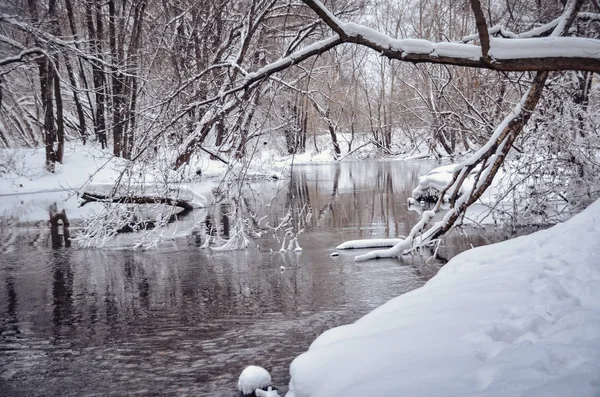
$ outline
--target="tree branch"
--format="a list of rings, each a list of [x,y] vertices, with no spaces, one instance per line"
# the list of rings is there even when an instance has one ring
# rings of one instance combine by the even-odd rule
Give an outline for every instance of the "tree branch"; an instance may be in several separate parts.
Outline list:
[[[490,57],[489,63],[483,60],[483,47],[469,44],[444,42],[438,43],[415,39],[396,39],[360,24],[339,22],[320,2],[313,0],[301,0],[320,16],[325,15],[323,21],[336,32],[341,42],[359,44],[370,48],[391,59],[415,63],[430,63],[490,69],[500,71],[544,71],[575,70],[600,72],[600,40],[588,38],[572,37],[557,37],[514,39],[489,38],[489,48],[486,55]]]
[[[37,48],[32,48],[25,50],[21,51],[18,55],[1,59],[0,60],[0,67],[19,62],[27,62],[23,59],[31,55],[36,55],[47,56],[47,53],[41,49]]]

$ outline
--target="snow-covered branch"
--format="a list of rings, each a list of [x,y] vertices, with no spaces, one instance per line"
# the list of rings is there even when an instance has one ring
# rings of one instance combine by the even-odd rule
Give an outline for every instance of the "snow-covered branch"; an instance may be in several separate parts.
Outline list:
[[[418,39],[402,39],[394,38],[363,25],[349,22],[342,22],[335,17],[318,0],[303,0],[340,38],[342,42],[359,44],[370,48],[389,58],[414,63],[433,63],[491,69],[501,71],[537,71],[576,70],[600,72],[600,40],[580,37],[548,37],[519,39],[491,38],[489,51],[490,61],[486,62],[483,56],[481,46],[459,42],[434,42]]]
[[[65,51],[87,61],[92,62],[111,68],[116,66],[81,49],[79,44],[84,44],[79,41],[67,41],[55,35],[19,20],[13,16],[4,14],[0,14],[0,23],[4,23],[32,36],[35,37],[39,44],[43,44],[48,48],[48,52],[53,49],[59,52]],[[127,75],[128,74],[121,70],[121,72]]]
[[[30,48],[32,49],[23,50],[17,55],[0,59],[0,67],[19,62],[25,62],[27,57],[34,55],[35,56],[47,56],[47,53],[41,49],[37,48]]]

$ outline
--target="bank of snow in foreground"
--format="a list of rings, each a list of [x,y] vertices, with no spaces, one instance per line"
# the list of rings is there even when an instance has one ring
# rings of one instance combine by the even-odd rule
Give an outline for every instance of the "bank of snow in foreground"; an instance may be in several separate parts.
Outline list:
[[[600,199],[579,215],[550,229],[504,242],[467,251],[452,260],[423,287],[396,298],[378,308],[353,324],[331,329],[316,339],[307,351],[292,362],[289,397],[414,396],[600,396]]]

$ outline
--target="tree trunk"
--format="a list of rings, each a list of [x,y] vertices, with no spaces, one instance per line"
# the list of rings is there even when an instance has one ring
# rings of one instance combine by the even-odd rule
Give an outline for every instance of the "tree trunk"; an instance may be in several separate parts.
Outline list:
[[[84,109],[79,96],[77,80],[76,80],[74,71],[71,63],[68,57],[64,56],[64,60],[68,75],[70,84],[72,87],[72,93],[76,109],[79,124],[78,128],[80,136],[84,145],[86,144],[86,125]]]
[[[56,135],[57,147],[55,153],[55,162],[63,163],[65,138],[65,132],[63,112],[63,105],[60,84],[60,77],[58,73],[59,66],[58,57],[56,56],[52,58],[54,64],[50,69],[53,75],[53,90],[56,106],[56,113],[55,117],[56,125]],[[50,0],[48,3],[48,13],[50,17],[51,32],[57,37],[61,37],[61,32],[56,11],[56,0]]]
[[[43,127],[43,131],[45,150],[45,167],[48,172],[55,173],[55,165],[57,158],[54,146],[56,139],[56,133],[54,121],[54,106],[53,95],[55,90],[54,79],[59,79],[56,75],[52,61],[49,57],[44,57],[37,61],[39,74],[41,103],[44,116]],[[36,0],[28,0],[29,11],[33,22],[37,23],[39,21],[38,16],[38,12]],[[55,3],[51,0],[50,7]]]
[[[135,135],[134,135],[136,120],[137,92],[138,88],[138,82],[137,78],[132,78],[130,91],[131,93],[128,110],[126,114],[123,141],[124,139],[123,157],[128,159],[132,158],[134,146],[134,141]]]
[[[99,62],[92,61],[92,70],[95,99],[94,124],[94,130],[97,139],[103,149],[107,147],[107,140],[105,116],[105,82],[104,73],[102,66]],[[91,50],[96,58],[102,59],[102,50],[101,41],[103,34],[103,27],[101,11],[101,5],[95,0],[86,0],[86,7],[85,11],[86,17],[86,22],[91,44]],[[91,6],[95,6],[96,27],[94,24],[94,11]]]
[[[65,63],[67,67],[71,84],[74,88],[73,91],[78,115],[80,132],[84,145],[87,140],[87,133],[84,108],[77,94],[77,90],[78,86],[74,71],[67,57],[65,55]],[[70,28],[74,39],[74,44],[77,49],[81,49],[78,43],[79,37],[76,26],[72,3],[71,0],[65,0],[65,4]],[[78,57],[77,61],[79,68],[78,74],[86,93],[88,103],[91,107],[92,101],[90,95],[89,85],[86,77],[82,59]],[[91,115],[93,119],[94,117],[93,111]]]
[[[116,9],[114,0],[108,0],[109,18],[109,43],[113,67],[111,75],[112,93],[112,102],[111,111],[113,118],[112,126],[113,130],[113,154],[118,157],[122,157],[123,153],[124,101],[124,85],[122,73],[117,66],[120,62],[117,49],[116,38]]]
[[[47,171],[51,172],[55,172],[56,153],[54,149],[54,145],[56,138],[56,134],[54,126],[53,97],[53,87],[54,73],[50,61],[46,58],[45,58],[39,62],[39,74],[41,91],[42,105],[44,116],[44,121],[43,125],[45,149],[45,162]]]
[[[60,86],[60,79],[57,73],[53,68],[54,76],[53,80],[54,86],[54,93],[56,105],[56,136],[57,144],[55,161],[63,164],[64,153],[65,137],[65,133],[63,111],[63,105]],[[58,67],[58,64],[55,66]]]

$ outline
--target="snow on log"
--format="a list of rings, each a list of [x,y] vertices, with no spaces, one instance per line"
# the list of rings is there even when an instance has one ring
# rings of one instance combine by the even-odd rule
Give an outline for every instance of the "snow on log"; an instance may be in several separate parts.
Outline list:
[[[375,248],[392,247],[403,240],[398,238],[394,238],[392,239],[373,239],[355,240],[347,241],[337,246],[336,249],[342,249],[340,250],[349,249]]]
[[[417,224],[414,225],[409,234],[405,239],[400,239],[393,247],[385,249],[374,250],[355,257],[355,261],[364,261],[373,259],[394,257],[402,255],[404,252],[410,248],[415,240],[422,240],[421,236],[415,238],[417,231],[423,230],[424,226],[436,215],[434,211],[429,210],[422,212],[421,219]]]
[[[208,201],[204,196],[196,192],[186,185],[180,185],[168,186],[156,184],[147,184],[119,185],[116,189],[113,183],[87,183],[79,192],[79,197],[83,200],[83,204],[90,202],[105,202],[135,204],[163,204],[181,207],[186,210],[191,210],[195,208],[203,208],[207,205]]]
[[[453,173],[461,166],[457,164],[451,164],[434,168],[425,175],[419,177],[419,184],[412,192],[412,198],[417,201],[434,202],[438,200],[441,191],[443,191],[453,180]],[[474,177],[480,169],[482,167],[478,166],[471,171],[469,176],[462,185],[459,193],[462,194],[469,192],[473,189]],[[447,192],[446,196],[452,195],[452,192]]]
[[[192,210],[194,208],[191,204],[184,200],[163,197],[143,196],[106,196],[85,192],[80,195],[80,197],[83,201],[82,205],[83,205],[89,202],[106,202],[122,204],[163,204],[180,207],[188,211]]]

